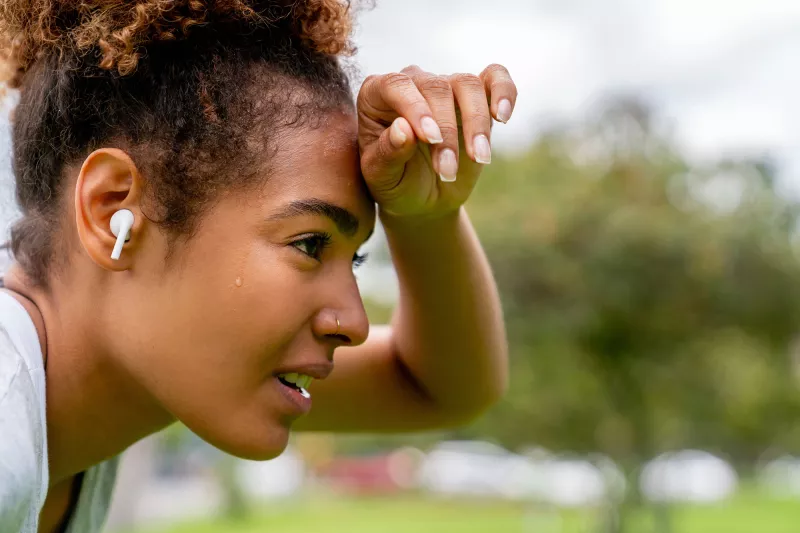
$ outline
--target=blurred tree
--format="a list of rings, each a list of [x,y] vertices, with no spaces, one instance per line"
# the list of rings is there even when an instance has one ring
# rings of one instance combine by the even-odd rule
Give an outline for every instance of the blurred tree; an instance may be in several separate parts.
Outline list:
[[[503,298],[512,354],[511,389],[505,401],[471,428],[473,435],[494,437],[511,448],[534,444],[552,449],[605,453],[623,467],[634,489],[639,465],[661,452],[694,446],[723,454],[739,464],[751,462],[770,445],[798,451],[798,432],[789,430],[800,417],[797,374],[790,351],[800,316],[800,270],[791,241],[797,224],[798,205],[778,195],[770,161],[721,161],[692,168],[667,136],[658,132],[646,107],[634,101],[618,101],[588,125],[550,131],[522,155],[497,159],[486,170],[468,208],[493,265]]]

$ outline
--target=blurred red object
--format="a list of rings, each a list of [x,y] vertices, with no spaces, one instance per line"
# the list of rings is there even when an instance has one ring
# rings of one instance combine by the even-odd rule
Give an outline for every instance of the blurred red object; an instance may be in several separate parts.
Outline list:
[[[335,458],[318,471],[319,478],[329,484],[338,491],[345,491],[357,494],[379,494],[394,493],[407,489],[412,476],[412,464],[408,461],[404,461],[396,454],[386,454],[377,456],[359,457],[347,457]]]

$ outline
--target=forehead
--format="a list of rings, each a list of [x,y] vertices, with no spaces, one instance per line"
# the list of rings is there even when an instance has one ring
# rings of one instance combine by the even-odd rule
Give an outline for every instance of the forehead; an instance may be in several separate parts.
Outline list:
[[[270,175],[263,189],[267,204],[277,207],[291,202],[313,198],[334,204],[353,213],[365,227],[371,228],[374,224],[375,213],[373,200],[361,175],[357,139],[357,122],[354,115],[336,112],[326,114],[315,127],[302,127],[290,128],[280,133],[276,143],[277,147],[269,164]]]

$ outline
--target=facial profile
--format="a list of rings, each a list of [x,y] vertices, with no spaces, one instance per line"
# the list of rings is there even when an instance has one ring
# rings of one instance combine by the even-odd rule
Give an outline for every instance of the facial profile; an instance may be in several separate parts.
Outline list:
[[[293,420],[309,411],[309,401],[298,390],[331,373],[334,348],[365,341],[369,328],[352,270],[375,223],[375,207],[360,172],[355,109],[348,78],[335,56],[349,49],[346,8],[335,2],[322,2],[293,12],[269,26],[260,24],[260,15],[238,9],[235,2],[217,2],[196,11],[191,3],[174,8],[199,22],[177,42],[161,40],[146,23],[129,27],[129,43],[110,40],[103,53],[117,71],[98,71],[79,48],[55,42],[22,41],[17,60],[24,76],[10,80],[10,86],[22,86],[20,105],[28,111],[16,115],[13,129],[18,192],[23,207],[40,215],[23,217],[12,232],[12,249],[30,284],[44,291],[70,290],[74,308],[95,325],[89,337],[93,350],[104,355],[103,375],[131,395],[144,397],[163,424],[177,418],[208,441],[233,454],[254,458],[272,457],[283,450]],[[69,42],[80,32],[117,28],[133,11],[122,1],[94,14],[93,24],[65,30],[71,8],[64,3],[38,22]],[[119,249],[110,221],[118,212],[131,212],[130,238]],[[34,62],[35,47],[64,47]],[[256,32],[243,41],[235,28]],[[324,13],[326,22],[302,25]],[[149,40],[147,55],[134,45]],[[25,84],[46,89],[25,91]],[[211,16],[216,24],[200,23]]]
[[[284,449],[292,422],[311,407],[290,382],[325,377],[332,371],[333,352],[337,346],[362,344],[369,328],[353,271],[360,247],[373,231],[376,210],[359,173],[353,116],[342,113],[328,116],[326,129],[297,129],[286,135],[277,166],[261,186],[228,194],[203,216],[193,237],[173,250],[171,260],[146,253],[145,249],[165,250],[163,237],[153,234],[151,243],[139,243],[143,264],[136,258],[125,283],[113,288],[127,304],[115,319],[116,324],[137,323],[148,335],[120,335],[110,351],[121,358],[121,363],[171,413],[206,440],[228,452],[248,458],[272,458]]]

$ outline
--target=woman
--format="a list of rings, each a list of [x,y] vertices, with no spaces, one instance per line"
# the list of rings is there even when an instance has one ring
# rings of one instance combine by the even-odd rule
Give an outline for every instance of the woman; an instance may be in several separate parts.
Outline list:
[[[12,229],[14,259],[0,301],[0,532],[98,532],[104,520],[118,455],[132,443],[178,420],[210,443],[241,458],[269,459],[285,449],[290,430],[403,431],[462,424],[496,401],[506,388],[506,343],[499,302],[489,267],[462,206],[490,157],[491,120],[508,121],[517,92],[505,68],[494,65],[477,75],[436,76],[415,67],[365,80],[355,104],[339,56],[350,52],[348,7],[337,1],[173,0],[9,1],[0,2],[0,28],[8,85],[21,91],[13,119],[13,164],[22,219]],[[377,217],[383,222],[400,282],[400,303],[390,326],[369,328],[353,273],[360,247],[371,233]],[[119,211],[130,219],[131,229],[110,222]],[[119,258],[111,258],[119,239]]]

